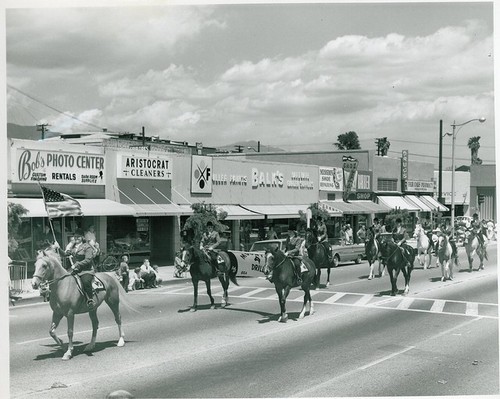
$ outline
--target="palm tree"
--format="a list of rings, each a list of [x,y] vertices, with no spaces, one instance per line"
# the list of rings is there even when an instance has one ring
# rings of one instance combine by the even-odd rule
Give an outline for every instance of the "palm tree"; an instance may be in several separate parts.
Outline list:
[[[339,135],[336,143],[332,143],[337,147],[338,150],[352,150],[361,149],[358,136],[356,132],[352,131],[350,131]]]
[[[471,164],[474,165],[478,165],[482,164],[482,160],[478,157],[478,151],[480,147],[480,145],[479,141],[481,137],[479,136],[475,136],[468,139],[468,146],[471,151]]]

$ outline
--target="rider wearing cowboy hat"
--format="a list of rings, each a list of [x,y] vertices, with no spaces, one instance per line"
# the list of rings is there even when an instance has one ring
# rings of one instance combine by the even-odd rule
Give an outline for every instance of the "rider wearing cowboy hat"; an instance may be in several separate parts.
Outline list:
[[[84,240],[84,231],[80,228],[76,228],[73,238],[75,238],[66,249],[66,254],[71,255],[74,262],[71,267],[71,274],[79,274],[82,284],[82,288],[87,301],[87,305],[90,310],[94,309],[95,304],[93,297],[92,283],[94,276],[93,248]]]
[[[316,230],[317,238],[318,242],[322,244],[323,245],[325,249],[330,263],[333,261],[332,256],[331,249],[330,245],[328,241],[328,235],[327,228],[325,224],[321,215],[316,216],[317,221],[317,225]]]
[[[409,237],[405,227],[402,224],[402,219],[398,217],[396,220],[396,226],[393,230],[392,237],[394,241],[402,250],[403,255],[409,264],[411,264],[411,259],[409,251],[412,251],[411,247],[405,242]]]
[[[213,265],[215,265],[216,272],[219,273],[218,267],[218,263],[216,260],[217,256],[215,250],[221,242],[220,234],[214,229],[214,224],[209,220],[206,225],[207,231],[204,233],[200,242],[200,249],[204,252],[206,256],[208,261]]]

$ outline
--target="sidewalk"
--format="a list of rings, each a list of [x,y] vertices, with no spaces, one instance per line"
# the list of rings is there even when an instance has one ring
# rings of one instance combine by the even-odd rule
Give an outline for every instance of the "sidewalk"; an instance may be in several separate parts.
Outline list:
[[[23,291],[15,296],[18,296],[22,298],[15,302],[14,306],[19,305],[29,304],[38,302],[43,303],[43,299],[40,295],[38,289],[33,289],[31,285],[31,278],[24,281],[23,287]],[[185,276],[181,278],[174,277],[174,268],[173,264],[168,266],[159,266],[158,271],[159,276],[162,280],[161,285],[171,285],[185,283],[191,279],[189,273],[185,273]],[[113,274],[113,272],[109,272],[108,274]]]

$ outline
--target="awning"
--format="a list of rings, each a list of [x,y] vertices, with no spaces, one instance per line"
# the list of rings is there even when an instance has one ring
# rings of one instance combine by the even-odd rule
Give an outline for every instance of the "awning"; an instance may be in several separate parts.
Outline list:
[[[84,216],[121,216],[126,215],[131,216],[135,216],[135,211],[132,207],[107,199],[81,199],[75,198],[80,204]],[[23,217],[47,217],[47,212],[42,198],[8,198],[8,202],[20,204],[26,208],[29,212]]]
[[[260,213],[256,213],[249,210],[245,209],[238,205],[216,205],[218,210],[226,212],[227,214],[226,220],[241,220],[260,219],[264,219],[264,215]]]
[[[405,209],[409,211],[420,211],[421,209],[415,205],[406,200],[401,196],[378,196],[379,203],[389,207],[392,209]]]
[[[403,198],[408,201],[409,201],[417,206],[424,212],[430,212],[434,209],[431,207],[426,203],[420,199],[420,197],[413,195],[407,195]]]
[[[387,213],[391,208],[383,205],[374,203],[370,201],[352,201],[348,202],[340,201],[321,201],[320,204],[331,216],[342,216],[342,214],[362,214],[383,213]]]
[[[126,206],[133,208],[135,212],[136,216],[169,216],[192,215],[193,211],[189,205],[165,204],[130,204]]]
[[[300,218],[299,210],[305,213],[309,205],[240,205],[244,208],[249,211],[266,215],[270,219],[277,219]]]
[[[442,204],[432,197],[430,196],[425,195],[418,198],[420,198],[420,199],[431,207],[431,209],[444,212],[449,210],[447,207]]]

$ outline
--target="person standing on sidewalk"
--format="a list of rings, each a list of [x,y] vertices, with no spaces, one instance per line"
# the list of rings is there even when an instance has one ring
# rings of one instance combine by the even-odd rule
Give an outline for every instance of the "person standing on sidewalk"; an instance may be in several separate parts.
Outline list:
[[[127,293],[128,291],[129,287],[129,259],[127,255],[123,255],[121,259],[121,262],[119,266],[119,271],[121,279],[121,284]]]

